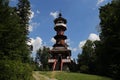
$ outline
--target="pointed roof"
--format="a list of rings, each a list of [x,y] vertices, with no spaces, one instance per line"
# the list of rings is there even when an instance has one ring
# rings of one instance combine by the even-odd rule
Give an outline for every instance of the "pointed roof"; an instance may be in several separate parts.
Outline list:
[[[62,20],[66,25],[67,21],[65,18],[63,18],[61,13],[59,13],[58,18],[57,17],[54,21],[55,25],[57,22]]]

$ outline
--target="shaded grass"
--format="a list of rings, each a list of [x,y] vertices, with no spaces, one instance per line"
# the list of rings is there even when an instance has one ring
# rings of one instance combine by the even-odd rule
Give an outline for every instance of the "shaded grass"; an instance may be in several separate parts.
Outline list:
[[[50,78],[55,78],[59,80],[112,80],[112,79],[105,77],[94,75],[85,74],[79,73],[63,72],[64,71],[60,72],[62,71],[56,71],[42,72],[44,71],[40,72],[42,71],[38,72],[43,75],[45,75],[49,77]]]

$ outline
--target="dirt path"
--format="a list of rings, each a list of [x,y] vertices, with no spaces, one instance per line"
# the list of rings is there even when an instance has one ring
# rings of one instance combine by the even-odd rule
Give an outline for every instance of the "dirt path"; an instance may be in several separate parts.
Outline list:
[[[34,71],[36,72],[33,72],[33,76],[35,79],[36,80],[58,80],[53,78],[51,79],[48,77],[44,75],[41,75],[38,71]]]

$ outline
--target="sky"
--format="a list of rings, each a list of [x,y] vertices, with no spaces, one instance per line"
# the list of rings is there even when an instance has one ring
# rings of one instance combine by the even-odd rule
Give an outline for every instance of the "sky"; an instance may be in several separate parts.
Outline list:
[[[30,0],[31,6],[31,11],[29,12],[33,13],[30,15],[30,19],[29,32],[30,30],[29,36],[31,40],[31,43],[28,43],[33,45],[33,52],[32,56],[35,56],[36,50],[43,46],[47,46],[51,48],[55,42],[54,38],[53,38],[56,34],[56,32],[54,30],[54,22],[53,24],[54,19],[58,16],[59,12],[61,12],[63,18],[67,19],[67,30],[65,31],[65,35],[66,35],[68,39],[67,38],[66,42],[69,46],[69,48],[72,52],[72,58],[77,58],[78,53],[81,53],[82,49],[81,47],[85,44],[86,40],[88,40],[88,39],[93,41],[97,40],[101,40],[99,38],[99,25],[100,21],[99,16],[99,10],[100,6],[102,6],[108,3],[109,2],[111,2],[111,0]],[[17,0],[11,0],[11,4],[13,4],[17,2]]]

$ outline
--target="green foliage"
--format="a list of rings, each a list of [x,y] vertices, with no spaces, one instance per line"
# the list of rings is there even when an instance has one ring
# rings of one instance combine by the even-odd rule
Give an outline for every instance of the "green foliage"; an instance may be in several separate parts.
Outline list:
[[[30,66],[28,65],[30,64],[26,64],[19,62],[21,61],[16,61],[4,60],[0,60],[0,80],[30,80],[30,76],[32,75]]]
[[[119,55],[120,51],[120,21],[119,23],[120,19],[120,0],[114,0],[110,3],[109,3],[106,5],[100,8],[100,18],[101,20],[100,24],[101,30],[100,36],[101,40],[100,45],[96,51],[96,53],[98,53],[99,70],[99,73],[103,75],[111,76],[115,78],[117,77],[116,74],[117,76],[120,72],[119,71],[120,67],[115,66],[120,64],[120,57],[119,59],[120,53]],[[120,79],[119,77],[118,79]]]
[[[19,1],[18,5],[18,9],[19,13],[18,14],[21,20],[22,25],[21,23],[22,27],[23,28],[29,29],[28,28],[28,26],[30,17],[29,17],[31,13],[30,12],[30,4],[29,0],[17,0]]]
[[[29,0],[18,0],[19,2],[18,3],[18,7],[16,11],[18,16],[19,16],[20,21],[19,22],[21,30],[21,39],[20,43],[21,41],[20,45],[21,43],[22,55],[21,53],[22,57],[22,61],[25,62],[29,62],[30,58],[29,60],[30,54],[29,55],[30,51],[27,44],[26,43],[29,39],[27,36],[29,32],[28,31],[29,24],[30,14],[31,14],[30,11],[30,4]]]
[[[42,50],[41,48],[37,51],[36,58],[36,62],[41,62],[42,65],[39,67],[43,70],[49,70],[48,61],[49,53],[50,49],[44,46]]]
[[[78,68],[75,60],[74,58],[72,61],[71,59],[71,64],[69,66],[69,70],[72,72],[77,72]]]
[[[80,72],[84,73],[88,73],[89,69],[89,67],[85,65],[81,65],[80,68]]]
[[[23,23],[21,23],[22,20],[20,16],[18,16],[18,12],[17,7],[10,7],[9,4],[9,0],[0,0],[0,80],[30,80],[32,70],[31,72],[31,70],[29,65],[30,57],[30,50],[28,49],[27,40],[28,39],[27,34],[24,33],[28,31],[27,30],[26,26],[24,27],[20,25],[23,25]],[[28,19],[25,24],[24,22],[24,25],[28,25]],[[28,16],[26,15],[26,17],[30,17]]]
[[[95,42],[89,40],[88,39],[83,47],[82,53],[80,54],[78,54],[78,66],[80,67],[80,71],[86,73],[94,73],[97,71],[95,70],[96,64],[96,60],[97,56],[96,58],[95,48],[96,44],[95,46]]]
[[[6,0],[3,1],[3,0],[2,1],[0,5],[1,6],[0,9],[0,46],[1,44],[0,49],[0,58],[2,59],[7,58],[13,60],[22,60],[24,62],[29,62],[30,55],[29,57],[30,50],[28,49],[28,45],[26,44],[27,40],[27,34],[23,34],[25,33],[23,32],[28,30],[25,28],[24,29],[20,26],[23,25],[19,22],[21,21],[20,18],[17,13],[16,8],[13,8],[7,5],[4,5],[5,2],[6,4]],[[28,17],[27,15],[26,17]]]
[[[19,40],[18,42],[19,37],[17,36],[21,36],[19,34],[19,27],[20,29],[18,22],[19,19],[17,15],[15,14],[14,9],[15,8],[12,8],[7,5],[1,4],[2,7],[0,9],[0,58],[2,59],[7,58],[12,59],[16,59],[14,58],[18,57],[18,60],[19,60],[20,56],[19,58],[18,56],[18,55],[15,54],[18,53],[18,44]],[[13,58],[12,55],[17,57]],[[4,1],[3,2],[4,4]]]

